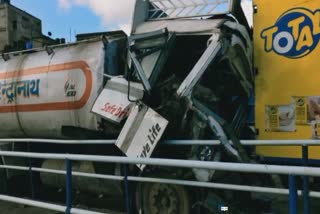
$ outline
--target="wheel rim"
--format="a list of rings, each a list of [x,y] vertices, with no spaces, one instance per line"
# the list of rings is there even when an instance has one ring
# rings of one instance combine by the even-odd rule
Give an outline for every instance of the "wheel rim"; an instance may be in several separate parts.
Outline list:
[[[187,192],[184,187],[174,185],[162,184],[158,184],[146,184],[142,186],[143,201],[143,205],[145,213],[152,214],[185,214],[189,213],[189,201],[188,197]]]
[[[177,213],[179,208],[178,205],[178,197],[176,192],[173,188],[166,184],[159,184],[157,185],[153,185],[150,190],[150,199],[149,203],[150,208],[155,212],[153,213],[164,214],[170,214]]]

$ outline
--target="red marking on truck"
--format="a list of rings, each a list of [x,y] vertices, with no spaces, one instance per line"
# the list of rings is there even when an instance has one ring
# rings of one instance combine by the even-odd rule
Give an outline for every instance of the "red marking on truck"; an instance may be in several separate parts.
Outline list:
[[[127,109],[124,109],[120,106],[115,105],[108,103],[106,103],[104,107],[100,110],[103,111],[107,113],[109,113],[119,118],[124,118],[122,117],[128,116],[129,112]]]
[[[63,110],[81,109],[87,102],[90,96],[92,89],[93,80],[92,76],[92,72],[88,64],[84,61],[77,61],[73,62],[70,62],[45,66],[37,67],[33,68],[0,73],[0,79],[8,79],[31,75],[48,73],[53,72],[63,72],[67,70],[80,69],[83,73],[86,80],[86,84],[84,93],[80,99],[76,101],[58,102],[47,103],[33,104],[28,104],[4,106],[0,106],[0,113],[17,112],[33,112],[40,111]]]

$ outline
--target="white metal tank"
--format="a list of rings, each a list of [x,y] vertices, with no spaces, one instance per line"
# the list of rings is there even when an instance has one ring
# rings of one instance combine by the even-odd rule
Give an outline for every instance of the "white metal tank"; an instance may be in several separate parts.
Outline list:
[[[49,55],[46,50],[20,54],[10,54],[10,59],[6,60],[0,59],[0,138],[16,137],[59,138],[63,137],[60,129],[64,126],[78,127],[93,130],[98,130],[98,125],[100,118],[90,112],[94,102],[103,87],[103,73],[106,72],[105,67],[105,42],[95,40],[53,48],[53,53]]]

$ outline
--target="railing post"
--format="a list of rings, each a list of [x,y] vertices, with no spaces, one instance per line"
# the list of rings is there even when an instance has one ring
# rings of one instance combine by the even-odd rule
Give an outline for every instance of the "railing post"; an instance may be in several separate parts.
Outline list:
[[[33,178],[32,165],[30,158],[29,161],[29,178],[30,186],[31,198],[33,199],[35,198],[34,187],[34,182]]]
[[[72,203],[72,164],[70,160],[66,159],[66,214],[70,214],[71,213]]]
[[[30,186],[31,198],[33,199],[35,198],[34,185],[33,175],[32,166],[32,162],[31,158],[28,159],[29,171],[29,178]],[[27,146],[27,151],[30,152],[30,144],[28,141]]]
[[[310,212],[310,207],[309,190],[309,176],[303,176],[303,192],[304,210],[304,214],[309,214]],[[302,149],[303,165],[306,166],[308,166],[308,146],[303,144]]]
[[[124,187],[125,195],[125,199],[127,214],[130,214],[131,213],[130,204],[129,186],[128,177],[128,166],[126,165],[123,166],[124,178]]]
[[[294,175],[289,175],[289,213],[292,214],[297,214],[297,200],[298,196],[297,192],[296,179]]]

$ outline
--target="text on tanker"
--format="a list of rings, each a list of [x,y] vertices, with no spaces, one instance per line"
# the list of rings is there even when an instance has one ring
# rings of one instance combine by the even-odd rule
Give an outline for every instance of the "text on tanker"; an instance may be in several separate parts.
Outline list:
[[[36,79],[34,80],[25,80],[14,82],[8,83],[4,82],[0,82],[0,86],[1,98],[7,100],[9,104],[10,103],[14,101],[17,97],[21,97],[28,98],[32,96],[39,96],[40,94],[40,87],[39,89],[40,83],[40,79]]]

